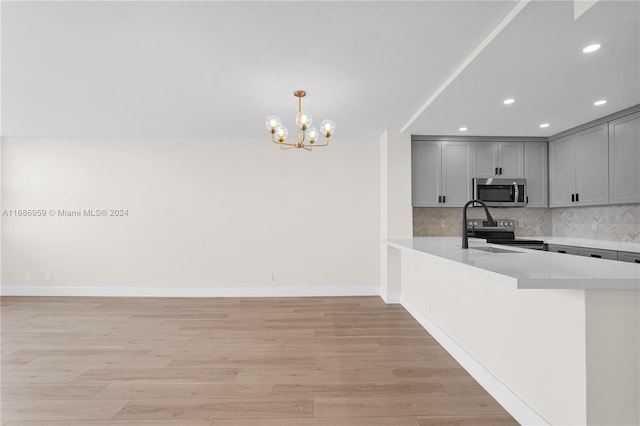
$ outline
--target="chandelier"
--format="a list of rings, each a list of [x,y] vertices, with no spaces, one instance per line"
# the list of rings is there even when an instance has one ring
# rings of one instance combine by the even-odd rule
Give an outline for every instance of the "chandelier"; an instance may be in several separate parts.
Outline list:
[[[301,99],[306,96],[305,90],[296,90],[293,95],[298,98],[298,112],[296,116],[296,124],[298,128],[297,135],[297,141],[294,143],[286,141],[288,134],[288,129],[282,123],[278,116],[272,115],[266,118],[266,126],[272,136],[272,142],[279,145],[281,149],[301,148],[310,151],[315,147],[326,147],[329,143],[329,139],[335,129],[335,124],[332,120],[326,119],[321,122],[320,130],[314,127],[310,127],[312,123],[312,116],[306,111],[302,111],[301,106]],[[325,136],[325,144],[320,144],[316,143],[320,138],[321,134]]]

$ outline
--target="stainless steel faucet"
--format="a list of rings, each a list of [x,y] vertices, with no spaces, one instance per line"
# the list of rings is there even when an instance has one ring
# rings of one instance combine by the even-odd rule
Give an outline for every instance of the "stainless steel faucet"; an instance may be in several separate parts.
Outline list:
[[[486,204],[482,201],[475,199],[469,201],[464,205],[463,210],[463,215],[462,238],[462,249],[468,249],[468,239],[467,216],[467,210],[468,206],[475,203],[479,204],[483,207],[486,214],[487,221],[489,226],[495,226],[495,222],[488,210]]]

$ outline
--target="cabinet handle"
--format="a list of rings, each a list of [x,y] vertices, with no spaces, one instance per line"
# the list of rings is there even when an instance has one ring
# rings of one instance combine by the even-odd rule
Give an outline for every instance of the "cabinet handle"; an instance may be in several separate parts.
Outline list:
[[[446,196],[443,195],[442,198],[442,203],[444,204],[446,201]]]
[[[557,252],[559,253],[566,254],[566,251],[564,250],[558,250]]]
[[[575,194],[576,202],[579,202],[579,193],[577,193]]]
[[[635,263],[639,263],[640,265],[640,259],[635,259],[634,261]]]
[[[442,198],[439,194],[438,199],[438,203],[441,203],[441,198]]]
[[[575,194],[571,194],[571,201],[574,202],[575,202]]]
[[[498,171],[498,167],[495,168],[495,173],[494,174],[498,175],[499,174]]]
[[[601,258],[601,255],[593,254],[589,255],[594,258]]]
[[[529,199],[527,195],[526,197],[526,203],[528,204],[529,203]]]
[[[499,170],[499,174],[502,175],[503,174],[502,169],[502,167],[500,167]]]

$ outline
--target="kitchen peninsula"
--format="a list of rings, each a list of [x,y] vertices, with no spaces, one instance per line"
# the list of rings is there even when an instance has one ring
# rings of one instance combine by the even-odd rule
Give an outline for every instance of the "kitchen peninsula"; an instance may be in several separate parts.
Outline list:
[[[576,424],[640,424],[640,266],[636,264],[492,245],[470,238],[468,250],[462,250],[460,237],[417,237],[387,240],[387,245],[398,250],[396,273],[402,305],[521,423]]]

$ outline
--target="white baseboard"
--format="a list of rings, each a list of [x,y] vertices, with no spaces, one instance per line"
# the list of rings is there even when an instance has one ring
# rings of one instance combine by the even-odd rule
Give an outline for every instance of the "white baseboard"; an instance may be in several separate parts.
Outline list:
[[[197,287],[183,288],[139,287],[64,287],[42,286],[4,286],[0,287],[0,296],[77,296],[100,297],[302,297],[325,296],[379,296],[379,288],[375,287],[246,287],[224,288],[201,288]]]
[[[401,294],[399,293],[387,293],[380,291],[380,296],[386,304],[400,304],[401,302]]]
[[[434,323],[420,312],[417,308],[401,296],[401,304],[423,327],[431,336],[435,338],[442,347],[449,352],[464,369],[509,413],[522,425],[548,425],[550,424],[525,402],[514,393],[481,364],[468,353],[441,329]]]

